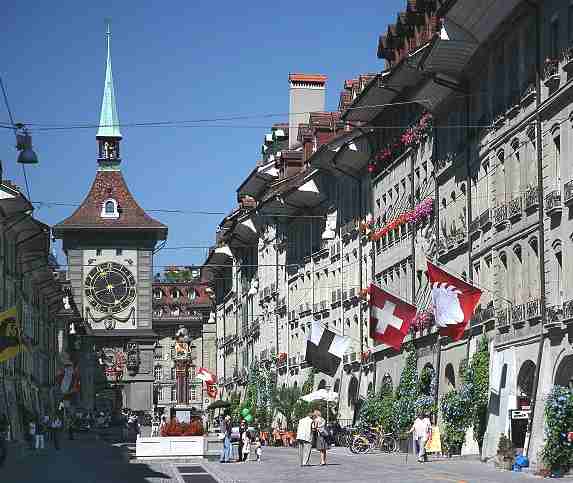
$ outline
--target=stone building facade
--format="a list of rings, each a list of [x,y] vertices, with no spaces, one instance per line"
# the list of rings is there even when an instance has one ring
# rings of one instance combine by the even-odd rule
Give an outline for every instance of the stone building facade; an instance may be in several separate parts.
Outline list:
[[[57,379],[65,361],[62,354],[66,349],[69,316],[74,318],[74,313],[64,314],[64,303],[65,292],[60,281],[56,263],[51,254],[50,239],[50,228],[32,216],[33,206],[22,193],[19,188],[4,179],[0,184],[0,222],[2,226],[0,241],[0,312],[16,307],[26,348],[12,358],[0,363],[0,413],[5,414],[10,422],[10,439],[24,440],[25,434],[25,425],[31,417],[50,414],[57,409],[63,397]],[[77,330],[81,330],[80,322]]]
[[[312,319],[319,319],[332,330],[351,337],[351,347],[338,374],[331,380],[319,373],[314,386],[329,386],[340,392],[339,418],[351,419],[369,388],[379,388],[383,382],[398,383],[405,355],[371,341],[368,329],[368,308],[359,300],[358,292],[373,281],[416,305],[421,312],[430,308],[430,294],[425,268],[427,258],[483,289],[482,298],[464,338],[457,343],[439,336],[435,328],[421,327],[410,335],[419,353],[419,370],[429,365],[438,375],[437,398],[459,384],[459,363],[472,354],[481,333],[490,340],[490,404],[483,456],[495,455],[500,432],[509,433],[517,447],[525,447],[534,462],[543,443],[543,400],[553,384],[570,385],[573,377],[573,354],[569,341],[573,287],[567,264],[572,229],[568,210],[573,196],[573,176],[567,163],[572,141],[573,8],[568,2],[544,1],[535,4],[513,0],[478,5],[470,0],[409,2],[380,38],[377,55],[387,62],[384,72],[365,75],[345,82],[337,112],[311,114],[299,124],[297,140],[248,176],[239,189],[239,207],[220,223],[215,247],[204,264],[215,290],[220,393],[243,390],[249,363],[279,353],[276,370],[278,384],[301,384],[308,374],[304,362],[305,334]],[[433,200],[433,215],[415,226],[404,224],[374,241],[364,231],[375,231],[428,199]],[[474,454],[479,448],[469,436],[463,451]]]
[[[189,333],[192,347],[191,351],[193,360],[190,370],[189,379],[190,384],[188,405],[200,409],[206,408],[211,401],[200,380],[195,377],[197,369],[202,367],[216,375],[215,344],[215,320],[209,321],[212,306],[206,285],[201,283],[200,268],[172,267],[165,275],[156,277],[153,283],[153,328],[158,337],[154,353],[154,405],[164,412],[175,405],[187,404],[177,400],[175,356],[175,334],[181,328],[186,328]]]

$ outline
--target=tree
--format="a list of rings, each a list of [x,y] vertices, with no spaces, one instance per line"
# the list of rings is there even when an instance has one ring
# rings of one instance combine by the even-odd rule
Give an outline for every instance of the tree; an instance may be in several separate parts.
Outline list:
[[[298,408],[305,403],[299,399],[302,394],[300,388],[296,387],[284,387],[277,390],[274,395],[272,405],[274,410],[282,415],[285,419],[287,430],[292,431],[293,429],[293,423],[295,419]]]

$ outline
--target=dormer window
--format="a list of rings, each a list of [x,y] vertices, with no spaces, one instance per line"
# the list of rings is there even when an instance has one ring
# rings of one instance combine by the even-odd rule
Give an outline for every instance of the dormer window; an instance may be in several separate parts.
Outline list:
[[[197,295],[195,291],[196,290],[190,289],[188,293],[188,298],[189,300],[193,300],[195,299]]]
[[[162,298],[163,294],[161,290],[159,289],[155,289],[153,292],[154,299],[159,300]]]
[[[115,199],[110,198],[106,200],[103,204],[101,213],[101,217],[106,218],[112,218],[116,219],[119,218],[118,205]]]
[[[172,298],[176,300],[177,298],[178,300],[181,295],[181,292],[176,288],[172,290],[171,293]]]

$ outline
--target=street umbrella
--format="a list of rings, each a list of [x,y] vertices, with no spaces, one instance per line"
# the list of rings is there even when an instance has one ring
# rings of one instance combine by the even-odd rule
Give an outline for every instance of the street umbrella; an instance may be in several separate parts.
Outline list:
[[[339,395],[335,392],[324,389],[320,389],[299,398],[307,402],[322,401],[329,403],[334,403],[338,402]]]
[[[221,400],[217,400],[209,405],[206,410],[212,410],[224,408],[227,408],[231,406],[231,403],[227,401]]]

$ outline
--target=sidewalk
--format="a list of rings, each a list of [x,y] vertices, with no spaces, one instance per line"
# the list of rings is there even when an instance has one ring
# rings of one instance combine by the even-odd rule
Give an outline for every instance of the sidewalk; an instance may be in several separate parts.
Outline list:
[[[96,439],[94,434],[82,434],[72,441],[62,437],[60,450],[54,450],[52,442],[47,442],[46,449],[37,451],[33,451],[20,444],[9,443],[9,454],[4,467],[0,469],[0,482],[5,483],[160,483],[177,481],[176,473],[171,465],[158,463],[142,464],[130,464],[126,459],[122,448],[100,439]]]

